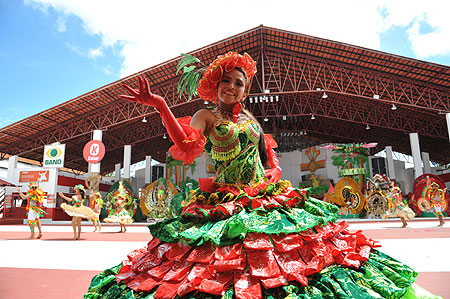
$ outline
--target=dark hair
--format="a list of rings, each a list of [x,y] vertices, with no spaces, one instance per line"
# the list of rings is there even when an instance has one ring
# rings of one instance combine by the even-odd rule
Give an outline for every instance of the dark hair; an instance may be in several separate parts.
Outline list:
[[[81,195],[82,199],[85,199],[85,191],[81,189],[78,189]]]

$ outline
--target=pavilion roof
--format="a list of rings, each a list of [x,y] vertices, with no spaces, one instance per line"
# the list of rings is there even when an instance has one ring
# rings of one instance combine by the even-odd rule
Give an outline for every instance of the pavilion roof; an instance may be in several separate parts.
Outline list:
[[[279,29],[267,27],[262,25],[190,52],[207,65],[217,56],[228,51],[247,52],[256,60],[258,71],[252,83],[246,106],[260,121],[266,133],[272,133],[279,144],[279,151],[288,151],[325,143],[378,142],[377,151],[389,145],[397,152],[410,154],[409,132],[419,133],[421,151],[428,152],[432,161],[445,164],[450,163],[450,147],[445,115],[450,112],[450,67]],[[206,105],[198,98],[188,101],[187,97],[179,97],[176,91],[179,77],[175,72],[180,56],[99,88],[0,129],[0,158],[10,155],[17,155],[31,160],[42,161],[44,145],[58,142],[66,144],[65,167],[82,172],[88,171],[82,155],[83,146],[92,138],[92,130],[103,130],[103,142],[106,148],[106,154],[101,166],[102,173],[108,173],[114,170],[114,164],[123,162],[123,145],[132,144],[132,164],[151,156],[158,161],[164,161],[171,142],[163,137],[166,131],[153,108],[119,99],[118,95],[124,93],[121,84],[136,86],[138,76],[143,75],[147,77],[152,87],[152,91],[163,96],[177,117],[191,115]],[[148,120],[142,123],[143,116]]]

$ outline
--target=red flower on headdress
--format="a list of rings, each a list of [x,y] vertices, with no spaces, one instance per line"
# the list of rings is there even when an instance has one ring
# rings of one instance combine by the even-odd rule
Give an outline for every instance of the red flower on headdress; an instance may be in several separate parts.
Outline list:
[[[208,67],[199,83],[197,90],[198,95],[203,99],[209,101],[216,101],[218,84],[222,79],[223,73],[231,71],[237,67],[243,68],[247,75],[247,84],[250,82],[256,72],[256,64],[249,54],[245,53],[242,55],[231,51],[223,55],[218,56]]]

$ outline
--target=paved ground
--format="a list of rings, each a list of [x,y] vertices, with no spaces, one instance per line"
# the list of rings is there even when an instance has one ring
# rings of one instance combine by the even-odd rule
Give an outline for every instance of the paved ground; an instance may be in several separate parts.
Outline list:
[[[44,224],[42,240],[27,240],[29,229],[24,225],[0,225],[0,299],[56,298],[82,298],[88,287],[92,276],[104,269],[115,265],[125,258],[129,251],[145,246],[150,237],[145,223],[129,225],[127,233],[117,233],[120,227],[112,225],[103,225],[102,231],[94,233],[92,224],[83,222],[81,240],[73,241],[72,227],[66,222]],[[349,220],[351,230],[363,230],[366,236],[376,239],[382,244],[382,251],[404,262],[420,272],[416,282],[423,287],[446,298],[450,298],[450,219],[446,219],[446,226],[437,229],[438,219],[414,219],[407,228],[402,229],[400,221],[371,221]]]

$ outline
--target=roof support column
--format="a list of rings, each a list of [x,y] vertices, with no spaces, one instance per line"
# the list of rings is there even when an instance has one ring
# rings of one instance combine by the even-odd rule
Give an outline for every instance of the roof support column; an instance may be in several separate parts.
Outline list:
[[[146,156],[145,173],[145,185],[149,184],[151,183],[152,175],[152,157],[150,156]]]
[[[100,172],[100,168],[101,162],[97,162],[99,163],[91,164],[93,163],[88,163],[88,172],[91,174],[95,173],[99,174]],[[93,130],[93,135],[92,140],[95,140],[102,141],[102,130]]]
[[[386,153],[386,157],[388,172],[389,177],[391,180],[395,180],[395,172],[393,156],[392,152],[392,148],[391,146],[387,146],[385,147]]]
[[[18,156],[16,155],[12,156],[10,156],[8,160],[8,164],[7,179],[10,181],[14,181],[14,177],[15,171],[17,167],[18,160]]]
[[[448,132],[449,136],[449,141],[450,139],[450,113],[446,113],[446,119]]]
[[[101,162],[97,162],[99,163],[88,163],[88,176],[85,180],[86,187],[90,190],[91,194],[98,192],[99,192],[99,187],[101,178],[100,173],[100,168]],[[93,135],[92,140],[95,140],[102,141],[102,130],[93,130]]]
[[[430,162],[429,157],[429,153],[425,152],[422,152],[423,169],[423,173],[428,174],[432,173],[431,172]]]
[[[122,164],[118,163],[116,164],[115,165],[115,179],[116,183],[118,181],[120,181],[121,177],[121,165]]]
[[[418,133],[411,133],[409,134],[410,140],[411,150],[413,159],[414,167],[415,175],[414,173],[414,178],[416,178],[423,174],[422,169],[421,161],[420,152],[419,140]]]
[[[130,181],[130,175],[131,157],[131,145],[125,145],[124,148],[124,174],[123,179],[128,181],[129,183]]]

